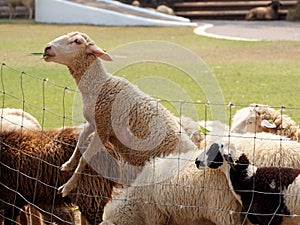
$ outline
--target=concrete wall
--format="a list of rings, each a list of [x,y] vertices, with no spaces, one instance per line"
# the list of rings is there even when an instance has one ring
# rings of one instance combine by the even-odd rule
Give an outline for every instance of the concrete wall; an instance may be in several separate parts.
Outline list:
[[[147,18],[147,14],[145,17],[141,17],[137,16],[124,14],[117,12],[108,10],[75,3],[67,1],[59,0],[36,0],[36,9],[35,20],[38,22],[48,23],[69,24],[88,24],[110,26],[193,26],[197,25],[188,21],[182,21],[182,19],[178,21],[174,21],[154,19]]]

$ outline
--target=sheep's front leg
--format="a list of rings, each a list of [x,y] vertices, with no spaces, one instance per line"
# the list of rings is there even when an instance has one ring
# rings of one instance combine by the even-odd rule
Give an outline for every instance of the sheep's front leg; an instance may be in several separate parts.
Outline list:
[[[75,169],[78,164],[77,158],[78,160],[80,157],[80,152],[84,152],[87,146],[87,140],[88,136],[96,129],[89,123],[85,125],[81,133],[80,133],[76,147],[72,155],[69,159],[69,160],[64,163],[61,167],[60,169],[63,171],[71,171]]]
[[[77,184],[80,177],[80,175],[82,171],[87,164],[92,159],[94,155],[96,155],[99,150],[104,147],[99,138],[98,135],[94,135],[91,142],[84,153],[83,154],[79,161],[78,165],[72,176],[68,181],[68,182],[63,185],[58,189],[58,193],[62,194],[63,197],[67,196],[73,189],[76,185]]]

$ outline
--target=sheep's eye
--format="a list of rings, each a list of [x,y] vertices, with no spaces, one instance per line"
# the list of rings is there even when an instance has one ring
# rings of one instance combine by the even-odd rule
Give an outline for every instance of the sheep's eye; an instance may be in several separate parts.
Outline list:
[[[246,120],[246,124],[252,124],[252,121],[250,120]]]
[[[75,43],[79,45],[80,43],[81,45],[81,41],[79,39],[75,39],[74,42]]]

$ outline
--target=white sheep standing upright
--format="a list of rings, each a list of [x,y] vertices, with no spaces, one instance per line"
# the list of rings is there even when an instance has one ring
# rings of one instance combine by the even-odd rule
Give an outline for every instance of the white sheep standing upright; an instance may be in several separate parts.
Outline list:
[[[265,105],[252,104],[248,107],[242,108],[236,112],[233,118],[232,126],[231,127],[231,131],[235,133],[245,133],[250,132],[254,133],[265,132],[272,133],[290,138],[293,140],[300,141],[300,132],[299,127],[294,120],[293,120],[288,116],[282,113],[282,109],[278,110]]]
[[[167,224],[168,220],[172,225],[189,224],[213,224],[217,225],[232,224],[247,224],[240,213],[241,205],[230,190],[226,178],[221,171],[205,169],[198,173],[193,161],[190,161],[187,166],[173,176],[161,183],[144,186],[133,186],[129,188],[127,193],[117,199],[114,199],[105,206],[102,225],[107,225],[142,224],[146,225],[155,224]],[[285,166],[289,167],[300,168],[300,143],[269,133],[254,133],[238,134],[231,133],[229,138],[226,130],[222,135],[212,133],[206,136],[205,141],[201,142],[201,149],[205,149],[216,141],[225,140],[227,139],[239,149],[246,154],[248,158],[258,166]],[[163,176],[164,173],[169,173],[168,169],[171,163],[177,163],[180,156],[173,156],[174,160],[172,161],[165,160],[156,165],[157,176]],[[208,130],[215,130],[211,127],[207,127]],[[140,172],[139,177],[144,174]],[[217,127],[221,124],[217,123]]]
[[[300,221],[300,168],[296,168],[275,166],[271,167],[257,167],[251,164],[247,156],[242,152],[238,150],[232,142],[227,142],[226,144],[218,143],[213,144],[196,159],[196,164],[199,169],[206,167],[214,169],[219,169],[226,175],[229,185],[232,189],[233,193],[243,206],[244,211],[247,212],[247,217],[253,224],[266,225],[298,225]]]
[[[109,54],[105,52],[92,41],[85,33],[73,32],[59,37],[47,44],[44,51],[44,55],[45,61],[59,63],[67,66],[77,85],[82,95],[83,101],[83,112],[89,126],[81,136],[83,136],[96,130],[98,135],[95,135],[93,139],[80,159],[79,163],[71,179],[59,189],[64,197],[75,187],[79,177],[79,173],[98,150],[111,143],[126,162],[133,166],[142,167],[153,157],[164,156],[176,151],[185,152],[192,150],[197,150],[196,146],[184,132],[181,132],[181,128],[176,118],[157,101],[144,93],[128,81],[123,78],[114,76],[106,71],[100,59],[110,61],[112,60]],[[74,166],[74,161],[72,157],[63,167],[64,170],[71,170]],[[74,155],[78,154],[78,147],[83,145],[80,140],[84,141],[84,138],[80,138],[76,149]]]

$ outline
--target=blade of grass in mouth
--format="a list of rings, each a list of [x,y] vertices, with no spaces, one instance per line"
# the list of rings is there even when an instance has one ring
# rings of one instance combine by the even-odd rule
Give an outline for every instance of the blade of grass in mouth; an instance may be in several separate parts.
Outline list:
[[[30,55],[35,56],[42,56],[42,59],[46,59],[50,57],[51,55],[50,54],[38,53],[30,53]]]

